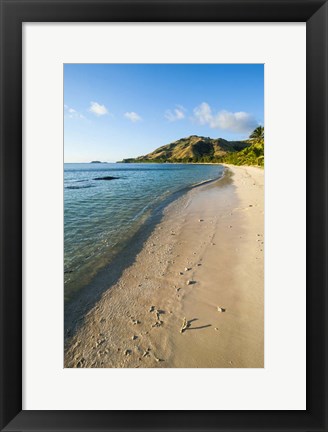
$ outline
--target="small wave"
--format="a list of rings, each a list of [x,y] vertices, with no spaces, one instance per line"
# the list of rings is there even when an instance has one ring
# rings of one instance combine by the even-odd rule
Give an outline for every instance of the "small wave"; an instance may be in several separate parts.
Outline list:
[[[208,183],[221,179],[224,175],[224,171],[217,177],[216,177],[208,179],[192,184],[191,187],[195,187]]]
[[[182,168],[180,167],[172,167],[173,164],[167,164],[171,166],[161,167],[160,168],[158,164],[154,164],[154,167],[152,168],[141,166],[143,164],[140,164],[140,168],[114,168],[116,169],[111,171],[128,171],[133,172],[154,171],[175,171],[180,170],[181,172]]]
[[[215,180],[214,177],[213,179],[209,179],[196,183],[192,184],[192,187],[200,186],[201,185],[212,181]]]
[[[65,186],[65,189],[82,189],[95,187],[96,186],[90,185],[85,185],[77,186],[71,185],[73,186]]]

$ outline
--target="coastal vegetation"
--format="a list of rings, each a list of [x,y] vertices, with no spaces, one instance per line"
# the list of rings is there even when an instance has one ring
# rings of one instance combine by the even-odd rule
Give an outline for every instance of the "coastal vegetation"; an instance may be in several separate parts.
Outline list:
[[[213,139],[209,137],[205,137],[194,135],[180,139],[174,142],[160,147],[146,155],[128,159],[123,159],[122,163],[226,163],[236,165],[247,165],[264,166],[264,128],[260,125],[252,132],[247,140],[241,141],[228,141],[222,138]]]
[[[264,129],[261,125],[252,132],[247,142],[250,144],[245,148],[238,152],[234,152],[227,154],[222,158],[221,162],[227,163],[235,165],[249,165],[264,166]]]

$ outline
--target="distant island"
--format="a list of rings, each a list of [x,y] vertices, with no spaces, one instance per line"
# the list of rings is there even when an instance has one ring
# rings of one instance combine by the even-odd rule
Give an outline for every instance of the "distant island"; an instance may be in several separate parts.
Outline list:
[[[92,161],[89,163],[98,164],[106,163],[108,162],[96,161]]]
[[[235,165],[249,165],[264,166],[264,128],[260,126],[255,129],[247,140],[241,141],[228,141],[222,138],[213,139],[208,137],[193,135],[178,140],[169,144],[160,147],[148,154],[134,158],[123,159],[120,163],[227,163]]]

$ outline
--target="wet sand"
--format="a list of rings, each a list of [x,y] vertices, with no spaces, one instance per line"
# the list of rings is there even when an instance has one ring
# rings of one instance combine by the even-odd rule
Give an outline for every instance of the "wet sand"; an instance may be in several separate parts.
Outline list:
[[[167,206],[154,225],[147,230],[105,271],[65,310],[66,322],[66,331],[65,367],[186,368],[264,368],[264,170],[256,167],[239,167],[229,166],[223,179],[196,187]]]

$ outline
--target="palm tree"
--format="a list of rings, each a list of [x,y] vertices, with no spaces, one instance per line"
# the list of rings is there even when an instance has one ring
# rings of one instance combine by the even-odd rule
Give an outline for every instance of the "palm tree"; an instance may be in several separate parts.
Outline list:
[[[264,128],[263,126],[259,126],[251,133],[252,134],[248,137],[256,142],[258,142],[264,140]]]

